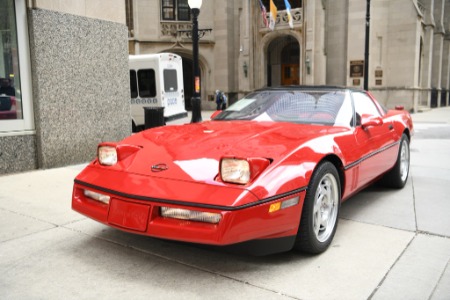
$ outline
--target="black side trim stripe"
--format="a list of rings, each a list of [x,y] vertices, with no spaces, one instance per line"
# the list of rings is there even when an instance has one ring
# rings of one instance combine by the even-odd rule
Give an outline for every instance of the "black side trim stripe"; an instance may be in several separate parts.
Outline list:
[[[400,144],[400,140],[394,143],[383,147],[361,158],[351,163],[344,167],[344,170],[347,170],[355,166],[372,157],[397,145]]]
[[[219,205],[203,204],[190,202],[186,202],[175,200],[162,199],[130,194],[124,193],[101,187],[91,184],[75,179],[74,182],[85,187],[90,188],[110,194],[125,198],[137,200],[148,201],[159,203],[177,205],[182,206],[186,206],[219,210],[226,211],[234,211],[251,207],[256,206],[263,204],[296,194],[304,191],[308,188],[304,187],[297,189],[284,193],[270,197],[254,202],[239,206],[223,206]]]

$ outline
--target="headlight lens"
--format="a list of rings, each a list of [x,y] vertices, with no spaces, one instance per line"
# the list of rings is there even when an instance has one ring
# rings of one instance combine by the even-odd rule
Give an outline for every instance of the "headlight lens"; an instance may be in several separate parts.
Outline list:
[[[171,218],[203,222],[217,224],[221,219],[221,214],[191,210],[176,208],[165,207],[161,207],[161,216]]]
[[[108,146],[102,146],[98,147],[98,159],[101,165],[111,166],[116,164],[118,160],[118,157],[116,147]]]
[[[221,159],[220,174],[223,181],[232,183],[245,184],[249,182],[251,173],[250,170],[250,165],[247,160],[232,158],[225,158]]]

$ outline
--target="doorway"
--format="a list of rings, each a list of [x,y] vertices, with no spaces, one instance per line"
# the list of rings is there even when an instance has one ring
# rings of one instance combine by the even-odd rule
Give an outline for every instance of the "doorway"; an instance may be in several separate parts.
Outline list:
[[[299,85],[299,65],[297,64],[282,64],[282,76],[281,85],[285,86],[288,85]]]
[[[301,84],[300,69],[300,46],[298,40],[291,36],[287,35],[274,39],[269,45],[267,59],[267,86],[274,86],[297,85]]]

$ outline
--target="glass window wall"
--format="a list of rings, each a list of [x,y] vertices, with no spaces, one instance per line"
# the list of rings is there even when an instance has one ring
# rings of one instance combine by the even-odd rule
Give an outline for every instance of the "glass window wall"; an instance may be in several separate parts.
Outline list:
[[[34,122],[33,101],[32,94],[29,40],[26,1],[24,0],[0,0],[0,136],[22,134],[34,134]]]
[[[21,84],[21,80],[19,68],[19,60],[15,5],[13,0],[0,0],[0,6],[3,8],[0,12],[0,120],[23,119],[22,109]]]

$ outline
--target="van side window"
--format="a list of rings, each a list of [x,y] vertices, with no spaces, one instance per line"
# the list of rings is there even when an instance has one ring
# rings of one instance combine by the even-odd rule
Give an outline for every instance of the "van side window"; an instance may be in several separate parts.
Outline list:
[[[144,97],[155,97],[156,95],[156,90],[155,71],[152,69],[144,69],[142,70],[138,70],[138,78],[139,96],[143,98]]]
[[[136,71],[134,70],[130,70],[130,82],[131,98],[136,98],[138,95],[137,84]]]
[[[163,73],[164,79],[164,91],[167,92],[176,92],[178,89],[177,82],[178,84],[177,77],[177,71],[174,69],[164,69]]]

